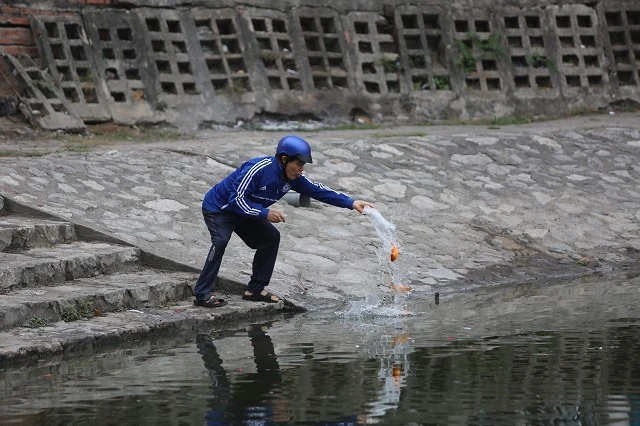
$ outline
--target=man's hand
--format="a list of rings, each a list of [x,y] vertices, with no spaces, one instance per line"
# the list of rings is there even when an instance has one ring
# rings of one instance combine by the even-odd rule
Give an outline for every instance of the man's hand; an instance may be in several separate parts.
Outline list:
[[[276,223],[285,222],[286,217],[282,212],[271,210],[270,209],[267,216],[267,220],[272,223]]]
[[[368,207],[375,208],[372,204],[366,201],[360,200],[355,200],[352,206],[352,208],[356,210],[360,213],[362,214],[365,207],[370,206]]]

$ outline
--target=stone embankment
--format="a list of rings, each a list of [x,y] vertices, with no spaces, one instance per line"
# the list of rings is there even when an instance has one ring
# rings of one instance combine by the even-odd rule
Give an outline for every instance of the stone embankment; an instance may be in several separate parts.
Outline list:
[[[239,296],[250,275],[253,252],[234,236],[227,247],[221,271],[226,284],[219,289],[231,303],[213,312],[193,307],[190,290],[211,244],[201,213],[201,200],[206,191],[243,161],[261,155],[270,155],[282,133],[227,130],[205,131],[175,140],[144,143],[125,141],[80,152],[60,149],[60,141],[43,141],[39,149],[51,149],[49,155],[0,157],[0,194],[5,195],[0,273],[2,285],[0,351],[5,359],[91,347],[164,331],[173,332],[188,327],[223,327],[236,319],[279,312],[286,306],[244,302]],[[381,213],[395,225],[412,300],[432,299],[438,291],[442,303],[469,289],[499,284],[512,284],[638,269],[640,231],[640,121],[637,114],[617,114],[516,126],[400,127],[353,131],[321,131],[303,134],[312,144],[314,163],[305,168],[310,178],[353,196],[373,202]],[[391,298],[389,277],[381,274],[378,259],[379,239],[368,219],[354,212],[313,201],[308,208],[279,203],[272,207],[285,213],[288,221],[277,225],[282,237],[278,261],[269,289],[295,306],[311,309],[346,307],[371,295]],[[35,221],[22,215],[26,205],[54,215],[58,220]],[[22,146],[36,149],[35,142],[6,138],[1,147],[16,153]],[[93,314],[90,320],[65,322],[61,319]],[[42,320],[54,325],[31,329]]]

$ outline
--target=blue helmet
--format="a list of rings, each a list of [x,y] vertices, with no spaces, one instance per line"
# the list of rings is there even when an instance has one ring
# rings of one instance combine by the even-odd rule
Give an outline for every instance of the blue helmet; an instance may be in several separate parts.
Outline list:
[[[290,158],[296,158],[305,163],[312,163],[311,149],[309,144],[306,140],[294,135],[289,135],[282,138],[279,142],[276,151],[276,156],[283,154]]]

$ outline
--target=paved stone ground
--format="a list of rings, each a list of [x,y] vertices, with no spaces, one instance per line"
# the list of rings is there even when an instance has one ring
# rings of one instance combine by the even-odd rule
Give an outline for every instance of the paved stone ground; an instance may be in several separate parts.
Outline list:
[[[620,268],[637,268],[640,249],[640,114],[627,113],[490,129],[485,126],[402,127],[373,130],[303,132],[314,148],[314,164],[307,167],[308,177],[359,198],[373,202],[383,215],[396,225],[404,268],[418,297],[492,284],[571,276]],[[62,151],[60,141],[3,136],[0,150],[49,150],[50,154],[37,157],[0,156],[0,193],[64,218],[104,231],[149,251],[200,268],[209,247],[209,239],[199,208],[204,193],[242,161],[256,156],[272,154],[278,139],[287,132],[262,132],[210,130],[169,142],[136,143],[131,141],[95,147],[91,152]],[[277,225],[283,236],[271,290],[310,308],[364,296],[371,291],[389,295],[389,276],[379,271],[379,239],[366,216],[313,201],[310,208],[299,208],[280,202],[275,207],[287,214],[287,223]],[[234,236],[227,250],[220,275],[241,282],[248,281],[253,253]]]

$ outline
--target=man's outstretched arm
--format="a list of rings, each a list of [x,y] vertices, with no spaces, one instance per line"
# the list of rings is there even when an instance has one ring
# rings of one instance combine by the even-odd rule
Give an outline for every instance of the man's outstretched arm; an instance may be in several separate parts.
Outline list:
[[[292,183],[292,188],[298,192],[309,196],[320,201],[339,207],[354,209],[355,210],[362,214],[365,207],[370,206],[368,207],[376,208],[370,203],[363,200],[355,200],[343,193],[334,190],[321,183],[314,182],[308,179],[306,175],[303,175]]]

